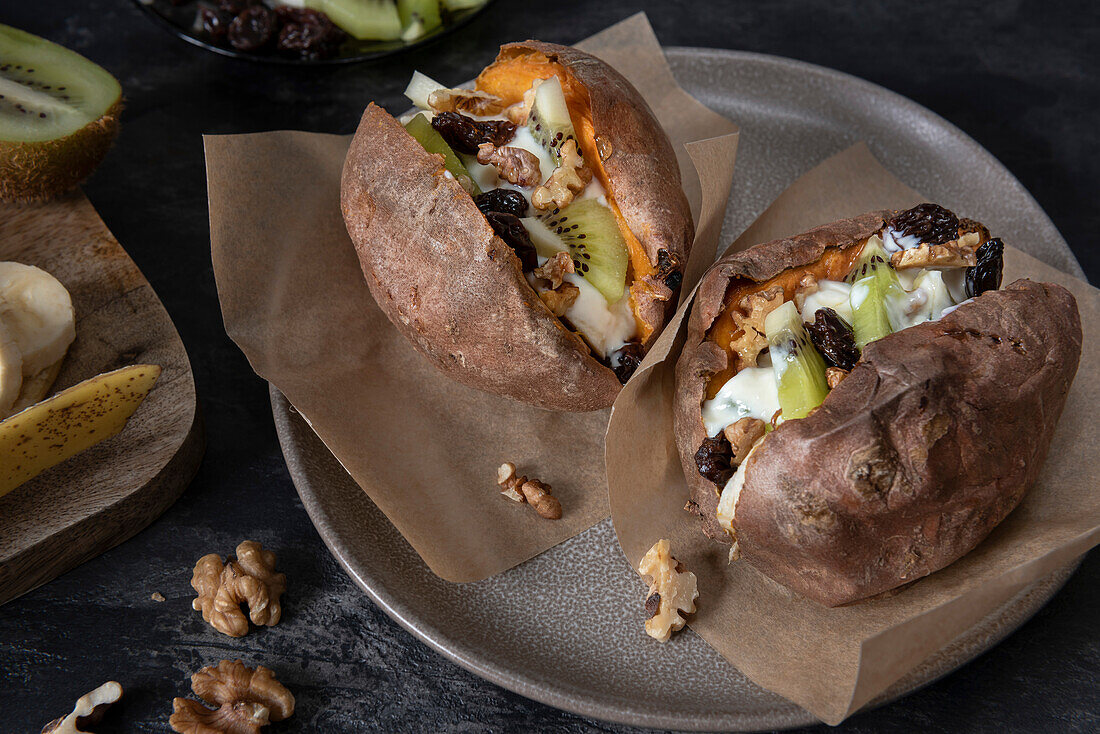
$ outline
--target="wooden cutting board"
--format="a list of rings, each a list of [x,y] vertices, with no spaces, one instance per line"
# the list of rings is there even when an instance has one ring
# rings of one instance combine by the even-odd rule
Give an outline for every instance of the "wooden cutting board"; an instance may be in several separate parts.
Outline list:
[[[52,391],[62,389],[103,372],[136,363],[156,363],[164,369],[159,381],[121,433],[55,467],[0,498],[0,605],[118,544],[145,527],[173,503],[195,475],[205,447],[193,376],[187,354],[172,322],[153,289],[80,191],[55,202],[29,205],[0,204],[0,261],[11,260],[37,266],[55,275],[70,290],[76,313],[76,337]]]

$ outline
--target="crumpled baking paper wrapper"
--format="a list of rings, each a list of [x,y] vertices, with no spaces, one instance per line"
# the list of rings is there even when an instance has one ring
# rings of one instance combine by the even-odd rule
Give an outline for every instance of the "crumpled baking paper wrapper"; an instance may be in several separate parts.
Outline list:
[[[226,329],[258,374],[280,389],[352,476],[437,575],[452,582],[474,581],[499,573],[587,529],[608,515],[603,445],[609,410],[579,415],[552,413],[464,387],[435,370],[390,324],[371,297],[340,213],[340,174],[350,137],[284,131],[250,135],[205,137],[213,265]],[[673,141],[699,232],[686,270],[685,293],[713,259],[730,186],[737,143],[737,126],[690,97],[676,84],[645,15],[635,15],[578,45],[622,72],[642,93]],[[500,496],[495,473],[503,461],[515,462],[520,472],[549,483],[564,507],[563,519],[550,522]],[[486,65],[496,56],[486,49]]]
[[[837,724],[1033,582],[1070,563],[1100,541],[1100,465],[1095,450],[1095,423],[1100,383],[1100,291],[1013,248],[1006,248],[1004,283],[1023,277],[1065,285],[1077,298],[1085,334],[1080,366],[1040,479],[1020,505],[981,545],[959,561],[889,598],[829,609],[794,594],[742,562],[727,565],[727,549],[703,536],[697,519],[683,510],[689,496],[673,437],[674,366],[684,339],[685,303],[615,404],[608,431],[606,453],[613,523],[624,553],[634,567],[657,538],[670,538],[674,555],[699,576],[698,612],[688,624],[724,657],[760,686],[781,694],[830,724]],[[790,186],[730,248],[730,252],[801,232],[821,224],[880,208],[907,208],[925,199],[882,168],[863,145],[858,145],[821,164]],[[962,212],[980,218],[981,212]]]

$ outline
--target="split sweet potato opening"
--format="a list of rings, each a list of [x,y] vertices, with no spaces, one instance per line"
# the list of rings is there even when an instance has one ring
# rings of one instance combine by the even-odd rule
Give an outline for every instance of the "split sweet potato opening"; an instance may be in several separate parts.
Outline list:
[[[628,284],[654,273],[655,269],[644,249],[629,227],[614,198],[614,190],[602,162],[592,119],[589,92],[572,74],[568,68],[539,52],[528,52],[515,55],[495,62],[481,72],[476,81],[476,89],[501,97],[507,105],[519,103],[535,81],[556,76],[560,81],[584,160],[606,192],[607,203],[615,217],[629,253]],[[632,303],[638,328],[638,335],[642,343],[647,343],[654,329],[638,315],[636,304]]]

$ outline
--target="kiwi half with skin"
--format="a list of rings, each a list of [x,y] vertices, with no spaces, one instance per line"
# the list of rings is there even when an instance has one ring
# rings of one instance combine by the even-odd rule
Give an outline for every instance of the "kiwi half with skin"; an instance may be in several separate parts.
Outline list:
[[[121,108],[121,86],[106,70],[74,52],[18,29],[0,25],[0,199],[20,202],[50,199],[75,187],[90,175],[105,156],[118,130],[118,119]]]
[[[561,163],[560,148],[568,139],[575,139],[575,132],[560,80],[554,75],[539,84],[536,90],[527,126],[535,140],[550,153],[555,163]]]
[[[617,303],[624,295],[628,260],[627,248],[613,213],[595,199],[581,199],[562,209],[555,209],[540,217],[522,220],[530,233],[537,252],[544,257],[552,257],[557,251],[567,251],[572,256],[576,274],[585,279],[602,294],[609,304]]]

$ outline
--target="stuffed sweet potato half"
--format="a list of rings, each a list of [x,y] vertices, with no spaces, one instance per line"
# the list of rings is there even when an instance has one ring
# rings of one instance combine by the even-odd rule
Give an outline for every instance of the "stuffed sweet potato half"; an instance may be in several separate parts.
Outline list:
[[[1000,290],[1003,244],[983,226],[936,205],[924,204],[907,211],[870,213],[724,257],[703,276],[690,314],[687,341],[676,368],[675,428],[679,454],[693,497],[687,508],[700,516],[704,531],[771,578],[820,603],[834,606],[876,595],[928,575],[966,554],[1015,508],[1040,471],[1080,358],[1081,325],[1074,297],[1058,285],[1019,280]]]
[[[621,75],[594,57],[568,47],[531,41],[503,46],[496,61],[480,74],[474,89],[448,89],[417,73],[406,93],[419,109],[398,121],[373,103],[364,113],[344,164],[341,193],[343,215],[373,297],[397,328],[442,371],[464,384],[553,410],[586,411],[609,406],[662,327],[675,302],[694,231],[673,148],[643,99]]]

